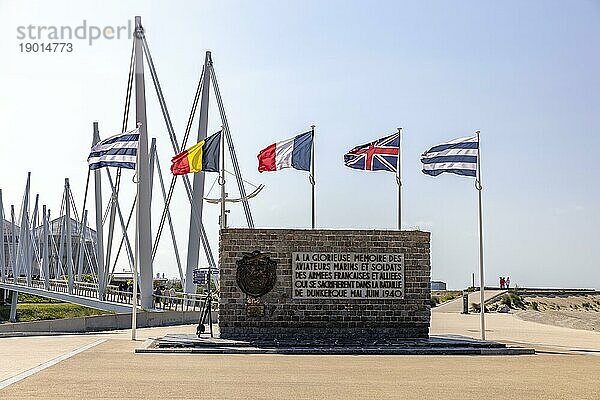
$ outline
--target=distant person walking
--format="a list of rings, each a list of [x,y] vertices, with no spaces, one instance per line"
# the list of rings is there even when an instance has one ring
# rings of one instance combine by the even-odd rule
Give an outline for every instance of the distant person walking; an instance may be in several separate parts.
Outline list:
[[[505,285],[505,279],[504,277],[500,277],[500,288],[503,289],[504,289]]]
[[[175,301],[176,296],[176,292],[174,288],[172,286],[169,291],[169,297],[170,305],[173,305]]]
[[[507,290],[509,289],[510,285],[510,278],[507,276],[505,280],[505,285]]]
[[[161,289],[157,286],[154,291],[154,301],[157,309],[158,307],[159,309],[161,302],[161,301],[160,297],[162,293]]]
[[[119,301],[126,299],[126,295],[125,293],[127,290],[127,286],[126,282],[121,282],[118,287],[119,297]]]
[[[167,288],[165,287],[162,293],[163,299],[163,308],[165,308],[170,305],[169,300],[169,292]]]

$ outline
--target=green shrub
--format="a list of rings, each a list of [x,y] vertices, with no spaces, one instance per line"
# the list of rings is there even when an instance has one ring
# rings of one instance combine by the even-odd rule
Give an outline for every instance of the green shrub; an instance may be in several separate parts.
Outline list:
[[[539,311],[538,306],[538,302],[534,301],[530,304],[530,307],[532,310]]]
[[[453,292],[442,295],[439,299],[440,304],[441,303],[452,300],[454,299],[462,296],[462,294],[454,292]]]
[[[525,305],[522,299],[519,295],[514,292],[510,292],[504,295],[503,295],[500,301],[500,303],[506,305],[512,309],[513,308],[519,308],[524,309]]]
[[[94,283],[94,277],[90,274],[83,274],[81,277],[81,282],[90,283]]]
[[[503,295],[500,301],[500,303],[506,305],[510,308],[512,308],[512,301],[511,297],[507,294]]]

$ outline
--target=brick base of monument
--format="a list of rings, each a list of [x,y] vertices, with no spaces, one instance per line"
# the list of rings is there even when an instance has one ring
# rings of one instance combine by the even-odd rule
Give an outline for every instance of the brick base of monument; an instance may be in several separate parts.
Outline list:
[[[220,237],[220,287],[219,326],[221,338],[241,340],[313,340],[353,342],[358,343],[408,339],[427,338],[430,324],[430,233],[420,231],[342,230],[240,229],[224,229]],[[344,255],[368,254],[374,257],[379,254],[402,258],[402,270],[393,277],[403,285],[401,291],[371,290],[365,298],[360,298],[361,293],[353,291],[356,296],[351,298],[315,298],[310,295],[317,292],[299,288],[302,284],[320,286],[322,281],[307,282],[300,279],[297,265],[293,265],[292,257],[299,254]],[[275,287],[266,294],[257,298],[253,298],[243,293],[236,281],[236,262],[246,254],[258,250],[277,263]],[[390,299],[381,297],[387,294],[396,296]],[[361,285],[358,281],[347,285]],[[329,268],[336,269],[332,263]]]

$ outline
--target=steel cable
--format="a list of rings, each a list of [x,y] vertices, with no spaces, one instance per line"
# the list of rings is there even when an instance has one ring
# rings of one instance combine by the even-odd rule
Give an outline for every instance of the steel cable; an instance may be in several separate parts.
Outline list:
[[[248,225],[249,228],[254,228],[254,223],[248,202],[246,193],[238,162],[229,128],[217,80],[215,71],[211,63],[210,70],[214,89],[225,133],[231,158],[235,173],[239,191]]]
[[[167,127],[173,148],[177,155],[180,151],[181,147],[179,147],[164,98],[154,65],[145,36],[142,35],[142,42],[145,56],[149,66],[151,76],[159,101]],[[158,244],[163,230],[174,189],[176,177],[173,177],[170,186],[169,191],[155,240],[153,245],[152,258],[156,255]],[[184,147],[187,142],[193,121],[202,88],[202,84],[204,73],[206,73],[203,68],[201,76],[188,122],[182,145]],[[214,263],[214,259],[208,243],[208,239],[202,225],[202,221],[195,221],[199,232],[201,236],[205,252],[210,263]],[[192,208],[194,206],[191,200],[191,189],[188,188],[190,182],[187,182],[186,187]]]

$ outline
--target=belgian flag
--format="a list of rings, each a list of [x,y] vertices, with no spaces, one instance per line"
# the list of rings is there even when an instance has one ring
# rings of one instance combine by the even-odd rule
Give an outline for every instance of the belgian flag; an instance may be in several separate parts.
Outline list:
[[[173,157],[172,160],[171,171],[173,175],[183,175],[188,173],[201,172],[219,172],[220,160],[220,153],[221,137],[222,131],[219,131],[194,145],[190,148]]]

